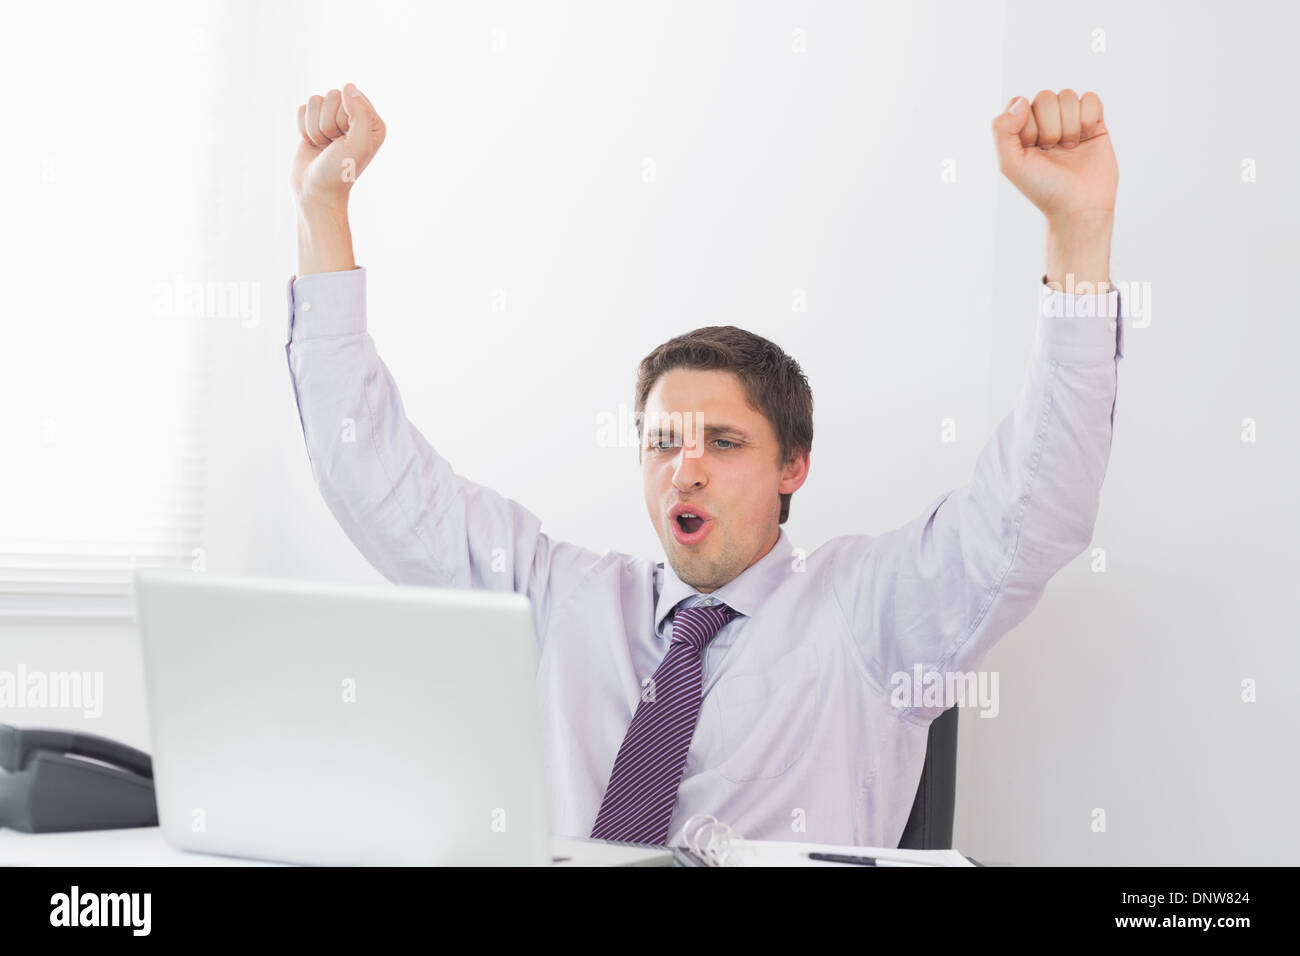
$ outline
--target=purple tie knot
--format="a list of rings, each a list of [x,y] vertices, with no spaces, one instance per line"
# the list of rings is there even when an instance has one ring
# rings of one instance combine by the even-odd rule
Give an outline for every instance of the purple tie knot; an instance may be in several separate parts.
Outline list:
[[[698,653],[718,632],[726,623],[738,615],[736,611],[724,604],[698,605],[678,610],[672,618],[672,643],[687,643]]]

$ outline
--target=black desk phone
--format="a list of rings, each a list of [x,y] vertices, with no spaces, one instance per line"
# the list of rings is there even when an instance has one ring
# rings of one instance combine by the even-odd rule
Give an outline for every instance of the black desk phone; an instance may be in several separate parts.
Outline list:
[[[15,727],[0,724],[0,827],[31,833],[156,826],[158,822],[150,755],[103,737],[67,731]]]

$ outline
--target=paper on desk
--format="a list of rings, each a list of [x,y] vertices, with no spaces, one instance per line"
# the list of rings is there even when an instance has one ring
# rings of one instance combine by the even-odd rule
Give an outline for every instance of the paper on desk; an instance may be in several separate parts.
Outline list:
[[[963,854],[954,849],[934,850],[908,850],[889,848],[775,841],[738,840],[734,843],[725,866],[840,866],[855,865],[808,859],[808,853],[813,852],[874,857],[940,866],[975,866]]]

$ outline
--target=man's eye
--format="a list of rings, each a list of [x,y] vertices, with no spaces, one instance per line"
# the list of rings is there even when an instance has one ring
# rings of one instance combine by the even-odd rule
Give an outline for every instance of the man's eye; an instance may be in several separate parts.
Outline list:
[[[664,450],[663,446],[666,444],[675,446],[679,443],[672,439],[666,439],[660,438],[652,441],[649,447],[653,450]],[[727,446],[720,450],[731,450],[740,446],[737,443],[727,439],[720,439],[715,439],[715,443],[720,442]]]

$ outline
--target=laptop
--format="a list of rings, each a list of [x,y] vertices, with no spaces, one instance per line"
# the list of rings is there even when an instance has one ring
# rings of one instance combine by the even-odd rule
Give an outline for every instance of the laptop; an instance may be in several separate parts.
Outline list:
[[[550,836],[536,684],[536,653],[530,602],[517,592],[361,585],[216,576],[186,571],[138,570],[135,575],[159,823],[167,843],[184,850],[283,862],[322,865],[669,865],[672,851]]]

